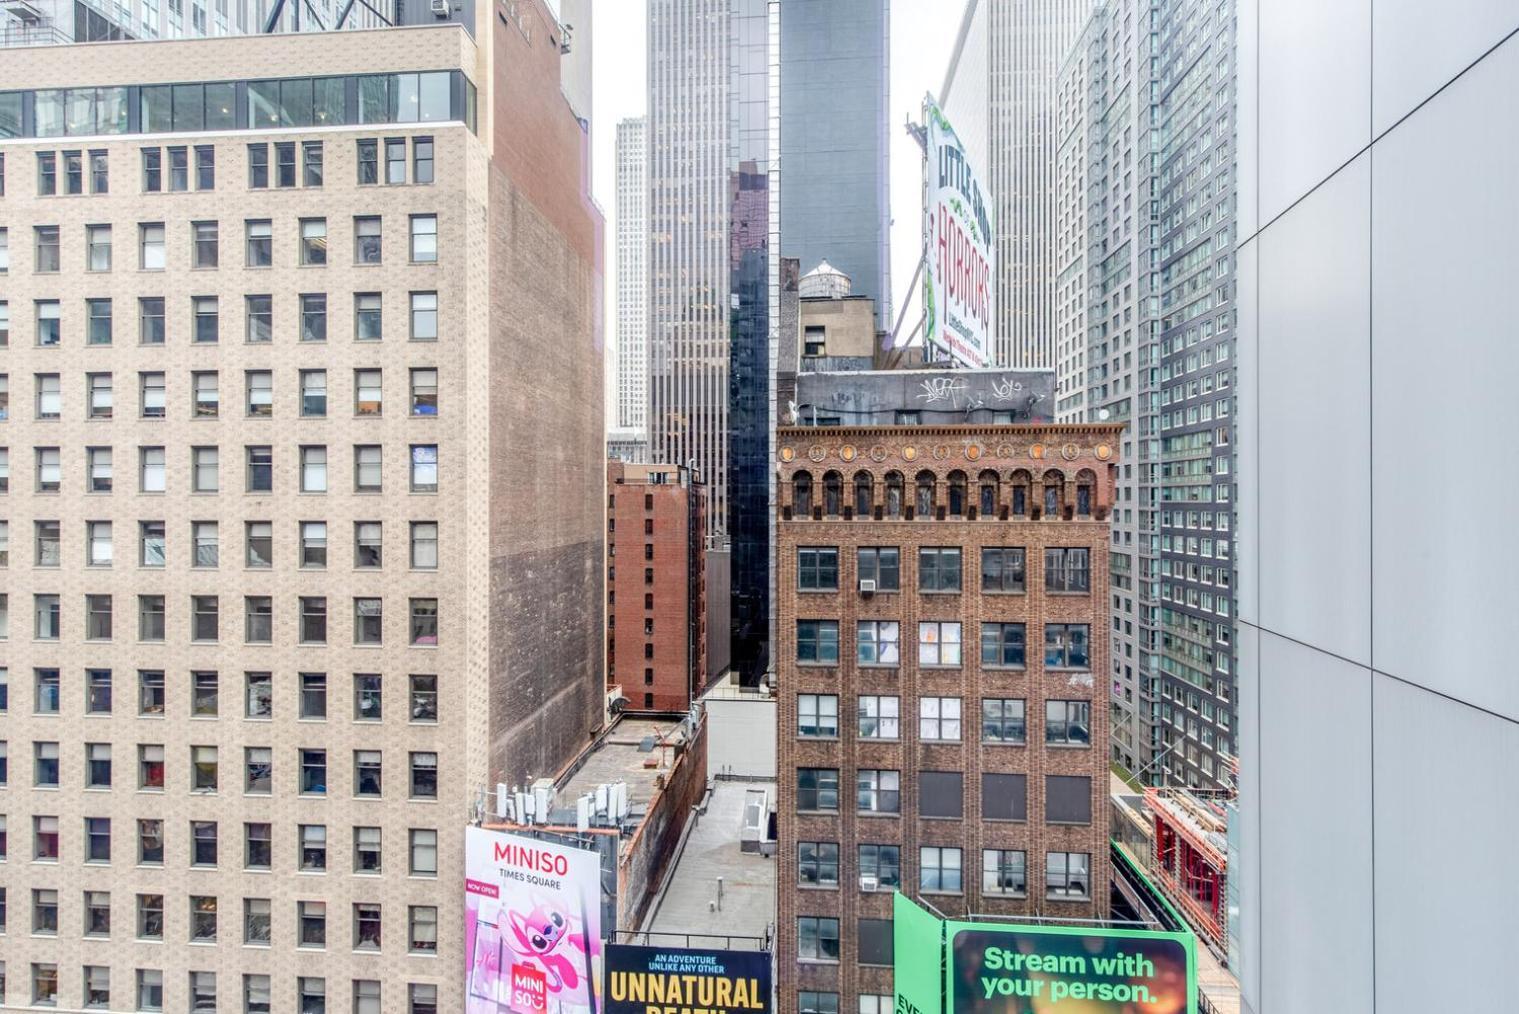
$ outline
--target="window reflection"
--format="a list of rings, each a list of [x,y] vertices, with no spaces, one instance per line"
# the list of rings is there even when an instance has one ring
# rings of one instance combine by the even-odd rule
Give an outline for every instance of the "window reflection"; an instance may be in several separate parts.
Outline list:
[[[131,128],[140,133],[182,132],[332,125],[356,123],[402,123],[462,120],[474,131],[477,101],[475,89],[459,71],[431,71],[354,77],[311,77],[233,82],[0,92],[0,137],[23,137],[24,112],[29,104],[33,111],[33,136],[42,137],[127,133]],[[136,124],[128,120],[129,101],[135,104]],[[239,101],[246,103],[241,118],[238,114]]]

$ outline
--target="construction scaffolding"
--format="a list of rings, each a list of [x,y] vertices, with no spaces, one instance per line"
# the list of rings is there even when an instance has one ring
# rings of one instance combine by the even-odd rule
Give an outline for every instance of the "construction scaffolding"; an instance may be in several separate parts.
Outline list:
[[[1154,829],[1152,873],[1167,896],[1183,913],[1192,927],[1220,952],[1228,951],[1226,904],[1227,870],[1227,818],[1221,802],[1187,789],[1151,788],[1144,790],[1145,805],[1154,816]]]

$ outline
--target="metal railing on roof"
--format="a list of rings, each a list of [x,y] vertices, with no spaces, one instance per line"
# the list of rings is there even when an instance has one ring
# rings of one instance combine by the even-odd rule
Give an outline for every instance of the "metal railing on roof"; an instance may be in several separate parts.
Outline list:
[[[36,23],[13,22],[6,25],[0,32],[0,48],[11,48],[35,46],[63,45],[72,42],[71,38],[49,20]]]

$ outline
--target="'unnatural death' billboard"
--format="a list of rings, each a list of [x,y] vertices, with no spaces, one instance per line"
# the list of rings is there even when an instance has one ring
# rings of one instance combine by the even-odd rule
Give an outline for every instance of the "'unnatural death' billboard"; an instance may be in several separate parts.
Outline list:
[[[771,952],[625,945],[610,944],[607,949],[606,965],[605,1014],[769,1014],[771,1007]]]
[[[519,835],[470,826],[466,829],[465,932],[466,952],[467,1014],[599,1014],[601,946],[600,854]]]
[[[934,99],[925,97],[923,113],[926,131],[924,214],[925,261],[923,297],[925,339],[971,369],[987,367],[995,312],[995,252],[990,211],[963,145]]]
[[[950,1014],[1197,1014],[1195,937],[1187,933],[951,921],[941,923],[898,894],[895,922],[913,940],[896,942],[897,1014],[934,1014],[941,995]],[[942,947],[925,946],[927,920],[942,926]],[[930,983],[944,981],[942,993],[931,990]]]

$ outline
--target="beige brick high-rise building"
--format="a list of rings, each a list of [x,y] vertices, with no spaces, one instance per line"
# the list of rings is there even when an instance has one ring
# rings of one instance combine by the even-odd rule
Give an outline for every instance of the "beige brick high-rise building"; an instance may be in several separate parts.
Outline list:
[[[585,133],[560,94],[558,27],[541,3],[519,3],[510,22],[483,7],[472,35],[465,26],[16,50],[0,66],[0,851],[0,1010],[443,1012],[463,1010],[462,843],[483,787],[555,773],[597,730],[603,715],[602,355],[594,321],[599,216],[585,196]]]

